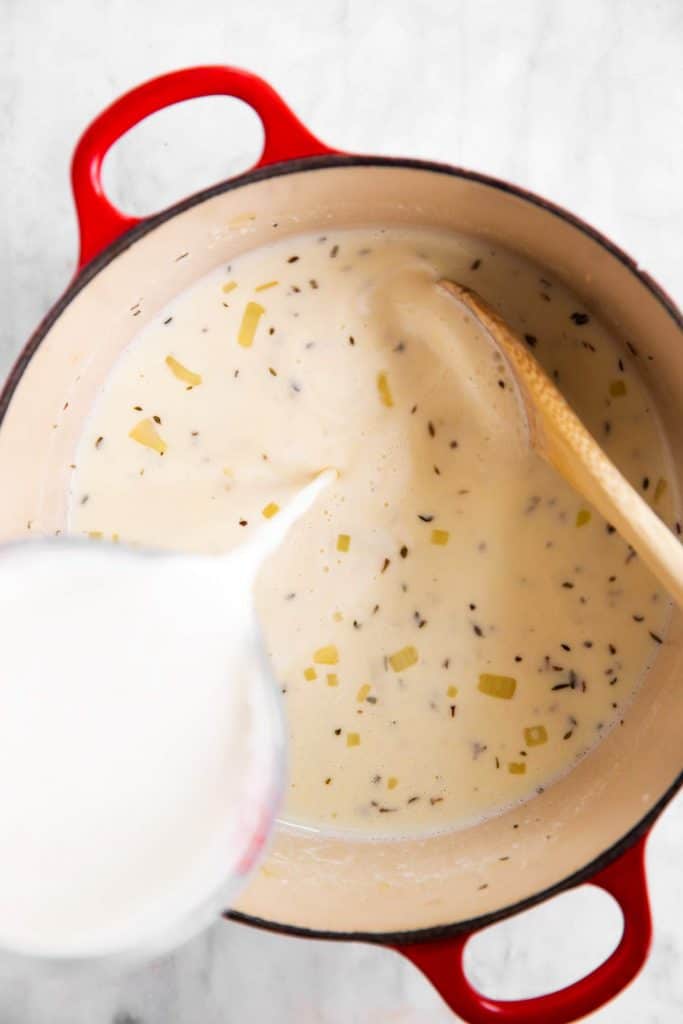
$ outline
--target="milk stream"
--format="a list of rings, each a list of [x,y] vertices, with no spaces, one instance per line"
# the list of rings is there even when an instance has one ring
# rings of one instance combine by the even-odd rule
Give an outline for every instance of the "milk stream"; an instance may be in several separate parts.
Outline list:
[[[280,711],[253,607],[252,587],[260,565],[336,474],[330,469],[320,474],[246,544],[221,557],[143,553],[109,545],[70,541],[46,541],[8,546],[0,550],[0,620],[2,624],[0,747],[0,946],[23,955],[73,959],[153,953],[184,940],[224,910],[256,856],[264,824],[273,820],[283,775]]]

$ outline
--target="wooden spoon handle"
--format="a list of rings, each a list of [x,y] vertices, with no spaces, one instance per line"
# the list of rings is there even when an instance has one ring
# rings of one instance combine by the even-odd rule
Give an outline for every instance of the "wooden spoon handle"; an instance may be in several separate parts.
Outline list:
[[[683,608],[683,547],[657,515],[598,446],[578,418],[569,410],[575,422],[571,424],[568,417],[559,422],[543,420],[544,444],[541,453],[553,467],[607,519],[636,551],[682,610]],[[587,436],[588,444],[578,435],[579,429]]]
[[[606,455],[516,333],[477,293],[452,281],[442,280],[439,285],[465,305],[492,337],[507,359],[518,385],[527,415],[532,445],[557,471],[610,522],[641,557],[679,606],[683,609],[683,546]]]

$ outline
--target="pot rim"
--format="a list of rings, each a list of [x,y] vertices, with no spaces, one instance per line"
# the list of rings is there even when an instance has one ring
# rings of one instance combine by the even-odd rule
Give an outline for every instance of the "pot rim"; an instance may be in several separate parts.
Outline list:
[[[485,185],[521,199],[566,222],[596,242],[620,263],[647,288],[678,327],[683,328],[683,314],[665,290],[624,251],[598,230],[562,207],[524,188],[491,176],[445,163],[408,158],[334,154],[298,158],[257,168],[200,191],[141,221],[105,248],[79,272],[65,291],[40,322],[17,357],[0,391],[0,428],[24,371],[50,329],[83,288],[101,271],[139,239],[175,216],[218,195],[270,178],[334,167],[375,167],[412,169],[450,176]],[[639,839],[647,834],[656,820],[683,784],[683,769],[652,808],[627,833],[588,863],[562,880],[526,898],[486,914],[459,922],[406,931],[381,933],[311,929],[272,921],[235,911],[227,912],[224,916],[235,921],[273,932],[307,938],[354,941],[385,945],[395,945],[436,940],[476,931],[537,905],[554,896],[585,882],[617,859]]]

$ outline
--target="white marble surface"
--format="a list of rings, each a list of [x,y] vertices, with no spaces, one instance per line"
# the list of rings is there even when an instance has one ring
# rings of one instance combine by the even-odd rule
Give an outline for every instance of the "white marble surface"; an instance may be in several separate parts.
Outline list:
[[[678,68],[683,40],[683,7],[680,0],[548,0],[286,0],[197,0],[191,5],[182,0],[0,0],[0,370],[4,371],[34,325],[66,284],[74,263],[76,239],[67,178],[69,155],[79,131],[113,96],[162,70],[198,63],[231,63],[257,70],[277,87],[316,134],[344,149],[440,158],[511,179],[560,202],[595,224],[635,256],[680,301],[683,288],[683,201],[681,194],[683,88]],[[444,1024],[453,1019],[426,982],[396,955],[375,948],[292,940],[221,923],[173,957],[123,978],[47,979],[33,972],[21,974],[0,957],[0,1023],[5,1024],[306,1024]],[[130,137],[109,162],[106,179],[114,197],[142,214],[246,166],[258,149],[259,130],[251,114],[228,101],[208,100],[163,114]],[[495,930],[471,953],[472,976],[495,995],[531,994],[578,976],[605,953],[618,934],[618,915],[608,901],[587,888]],[[592,1018],[604,1024],[672,1024],[683,1019],[683,927],[680,922],[683,803],[672,805],[651,835],[648,858],[655,926],[655,944],[647,968],[626,993]]]

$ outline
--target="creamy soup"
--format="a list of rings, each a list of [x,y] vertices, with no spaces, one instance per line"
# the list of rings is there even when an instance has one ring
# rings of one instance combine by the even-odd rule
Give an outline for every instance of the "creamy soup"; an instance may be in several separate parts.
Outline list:
[[[230,550],[281,509],[306,477],[327,465],[340,475],[265,568],[257,585],[257,605],[289,720],[290,770],[283,817],[292,824],[372,835],[402,835],[464,826],[527,799],[565,772],[616,724],[665,638],[670,602],[619,534],[529,449],[519,402],[505,365],[481,328],[434,284],[444,274],[476,288],[512,322],[604,448],[667,523],[678,529],[668,458],[655,413],[638,375],[639,354],[627,339],[617,343],[583,304],[543,270],[485,242],[432,231],[369,228],[287,239],[221,266],[166,308],[123,353],[96,402],[78,453],[72,481],[70,529],[98,540],[207,552]]]

